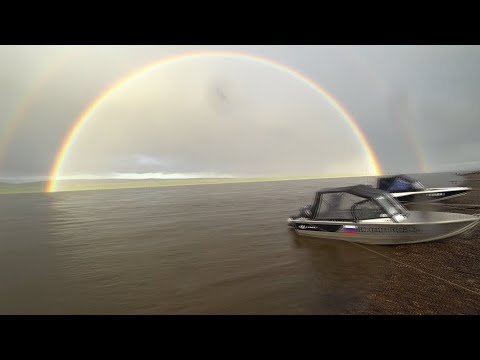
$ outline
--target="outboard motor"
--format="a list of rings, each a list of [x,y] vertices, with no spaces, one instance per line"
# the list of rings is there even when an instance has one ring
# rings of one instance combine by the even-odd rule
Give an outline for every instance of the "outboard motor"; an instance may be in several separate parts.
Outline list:
[[[292,227],[294,226],[293,220],[295,219],[302,218],[308,218],[310,219],[312,215],[312,205],[308,205],[301,208],[300,207],[299,214],[296,216],[291,216],[288,220],[288,225]]]

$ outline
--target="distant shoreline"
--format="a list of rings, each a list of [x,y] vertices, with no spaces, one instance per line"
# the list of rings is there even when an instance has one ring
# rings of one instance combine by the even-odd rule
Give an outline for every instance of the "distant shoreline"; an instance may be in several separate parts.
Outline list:
[[[313,180],[344,178],[359,178],[363,176],[344,176],[332,177],[311,176],[297,177],[263,177],[241,178],[201,178],[179,179],[138,179],[140,180],[124,179],[64,180],[59,181],[60,189],[56,192],[77,191],[86,191],[116,189],[128,189],[154,187],[187,186],[225,184],[252,183],[259,182],[286,181]],[[0,182],[0,194],[38,193],[42,191],[43,193],[48,181],[36,181],[38,182],[14,183],[10,183]],[[371,176],[364,176],[367,178]]]
[[[204,178],[170,179],[95,179],[73,180],[58,180],[59,188],[56,192],[80,191],[111,190],[120,189],[130,189],[156,187],[191,186],[250,183],[285,181],[318,180],[357,178],[372,179],[377,177],[370,175],[361,176],[343,175],[332,177],[316,175],[317,176],[283,176],[231,178]],[[5,194],[39,193],[44,192],[48,181],[23,182],[8,183],[0,180],[0,195]],[[459,176],[466,176],[480,173],[480,171],[459,172],[458,171],[418,174],[408,174],[414,177],[421,177],[427,175],[434,175],[449,174]]]

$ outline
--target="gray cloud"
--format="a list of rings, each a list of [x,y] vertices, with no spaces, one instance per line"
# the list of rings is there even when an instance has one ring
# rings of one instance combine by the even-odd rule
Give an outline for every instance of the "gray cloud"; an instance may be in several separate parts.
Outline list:
[[[47,174],[63,137],[83,109],[105,88],[131,71],[155,60],[181,52],[209,49],[239,51],[268,58],[294,68],[314,80],[337,98],[357,120],[375,150],[385,170],[389,172],[418,170],[417,152],[423,152],[430,171],[472,166],[477,163],[480,150],[479,120],[480,70],[480,50],[478,46],[286,46],[87,46],[81,47],[1,46],[2,65],[0,72],[0,131],[4,133],[22,104],[27,104],[5,154],[0,154],[0,177]],[[361,169],[364,156],[352,131],[341,118],[331,112],[325,102],[302,83],[284,74],[251,62],[233,60],[226,63],[205,63],[202,72],[198,65],[171,67],[163,73],[170,87],[162,88],[160,78],[149,83],[148,78],[129,85],[132,89],[95,115],[95,127],[85,127],[85,137],[80,136],[69,165],[72,172],[197,172],[277,174],[335,171],[351,168]],[[149,164],[138,162],[139,155],[160,161]]]

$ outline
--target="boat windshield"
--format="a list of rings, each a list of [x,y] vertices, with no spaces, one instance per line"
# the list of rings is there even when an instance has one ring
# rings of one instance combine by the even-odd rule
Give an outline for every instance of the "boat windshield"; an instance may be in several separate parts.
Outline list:
[[[378,189],[385,190],[389,192],[396,192],[419,191],[427,189],[420,181],[416,180],[405,175],[401,175],[393,177],[381,178],[378,181]]]
[[[425,190],[426,188],[421,182],[417,181],[413,184],[413,188],[416,190]]]
[[[406,214],[406,209],[397,202],[392,200],[385,196],[381,196],[376,198],[376,200],[385,210],[391,217],[398,214],[402,214],[402,215]]]
[[[407,209],[390,194],[386,193],[388,194],[385,194],[386,199],[388,199],[393,206],[398,210],[398,212],[404,215],[408,215],[408,213]]]
[[[318,220],[336,220],[340,221],[363,220],[381,218],[393,218],[401,216],[407,216],[408,212],[390,193],[364,185],[358,185],[353,187],[335,188],[317,192],[314,202],[311,209],[311,214],[310,218]],[[341,191],[332,191],[337,189]]]
[[[412,183],[402,178],[398,177],[392,182],[388,190],[391,192],[396,192],[409,191],[414,190],[414,187]]]

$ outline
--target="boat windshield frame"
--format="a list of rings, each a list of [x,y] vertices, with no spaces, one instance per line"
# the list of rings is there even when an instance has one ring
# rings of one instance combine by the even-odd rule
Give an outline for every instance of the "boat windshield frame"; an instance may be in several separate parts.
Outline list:
[[[361,220],[381,218],[389,218],[396,222],[400,215],[406,218],[409,214],[407,210],[388,192],[363,185],[332,189],[327,189],[317,192],[313,203],[311,207],[312,209],[311,219],[318,220],[334,220],[352,221],[357,222]],[[331,209],[331,217],[327,214],[320,215],[319,213],[323,203],[325,194],[350,194],[362,200],[356,201],[350,206],[349,204],[343,208],[340,205]],[[359,205],[363,204],[368,206],[368,203],[373,204],[381,210],[380,213],[372,208],[372,214],[379,213],[379,217],[374,217],[362,219],[357,212]],[[368,214],[369,210],[364,208],[365,213]]]
[[[398,214],[406,216],[408,215],[408,212],[405,207],[401,205],[398,201],[394,200],[393,196],[389,194],[385,194],[384,196],[380,196],[374,199],[389,215],[389,217],[393,217]]]

